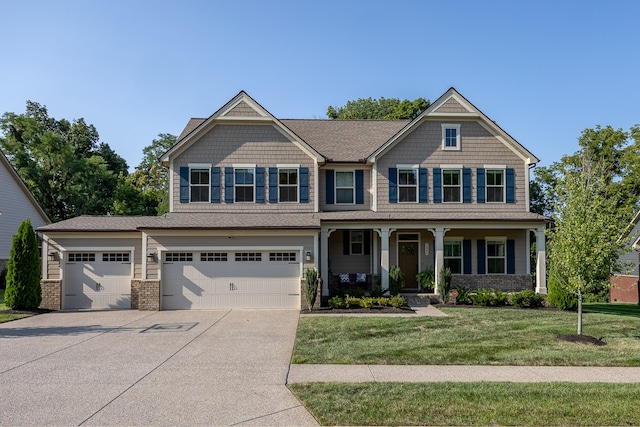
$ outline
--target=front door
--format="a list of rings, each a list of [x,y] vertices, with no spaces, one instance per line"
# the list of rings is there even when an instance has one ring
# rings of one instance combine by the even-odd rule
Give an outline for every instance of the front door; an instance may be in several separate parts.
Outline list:
[[[415,277],[418,272],[418,242],[414,242],[400,241],[398,247],[399,268],[403,272],[405,280],[405,288],[402,290],[415,289],[419,288]]]

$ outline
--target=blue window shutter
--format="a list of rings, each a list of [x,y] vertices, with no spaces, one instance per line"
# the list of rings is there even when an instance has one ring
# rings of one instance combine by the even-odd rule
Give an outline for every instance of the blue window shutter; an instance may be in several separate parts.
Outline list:
[[[472,199],[471,180],[471,168],[463,168],[463,203],[471,203]]]
[[[364,170],[355,170],[355,196],[356,204],[364,204]]]
[[[515,203],[515,178],[514,169],[510,168],[506,168],[506,203]]]
[[[397,168],[389,168],[389,203],[398,203],[398,196],[397,173]]]
[[[269,168],[269,203],[278,203],[278,169],[273,167]]]
[[[211,167],[211,203],[220,203],[221,199],[220,198],[220,167]]]
[[[434,203],[442,203],[442,172],[441,168],[434,168],[433,173],[433,185]]]
[[[477,274],[486,274],[486,259],[485,255],[486,251],[485,240],[480,240],[480,238],[477,242]]]
[[[463,274],[472,274],[472,256],[471,252],[472,242],[471,240],[465,239],[463,242]]]
[[[232,167],[225,167],[225,174],[224,178],[225,184],[225,203],[233,203],[234,197],[234,175]]]
[[[334,204],[334,193],[335,179],[334,170],[330,169],[326,170],[326,204]]]
[[[255,171],[256,171],[255,185],[256,189],[256,203],[265,203],[265,167],[256,167]]]
[[[188,203],[190,198],[189,197],[189,167],[180,167],[180,203]]]
[[[300,185],[300,203],[309,203],[309,168],[305,167],[300,167],[299,169],[300,181],[299,179]]]
[[[419,168],[419,203],[428,203],[428,172],[426,168]]]
[[[515,240],[508,239],[506,243],[507,243],[507,274],[515,274]]]
[[[485,172],[485,168],[478,168],[476,173],[477,187],[477,203],[485,203],[486,199],[485,198],[485,191],[486,193],[485,187],[486,181]]]

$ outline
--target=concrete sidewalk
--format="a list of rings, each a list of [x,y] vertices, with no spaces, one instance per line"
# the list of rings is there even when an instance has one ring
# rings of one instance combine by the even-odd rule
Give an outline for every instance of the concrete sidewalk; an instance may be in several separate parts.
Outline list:
[[[484,366],[464,365],[460,366],[448,365],[318,365],[294,364],[290,366],[287,383],[324,382],[435,382],[476,382],[480,381],[497,382],[567,382],[640,383],[640,368],[630,367],[574,367],[552,366]]]

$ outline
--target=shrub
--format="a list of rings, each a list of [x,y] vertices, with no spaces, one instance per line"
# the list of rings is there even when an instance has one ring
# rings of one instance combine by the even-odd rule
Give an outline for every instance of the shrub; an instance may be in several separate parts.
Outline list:
[[[472,303],[471,296],[471,292],[468,288],[464,287],[460,287],[456,288],[457,293],[456,300],[456,304],[458,304],[467,305]]]
[[[328,303],[329,307],[337,309],[346,307],[346,303],[344,298],[340,296],[334,296],[328,300]]]
[[[499,306],[503,306],[507,304],[508,298],[508,294],[499,289],[494,289],[492,290],[492,294],[493,300],[492,305]]]
[[[578,302],[577,300],[577,296],[563,289],[556,281],[551,275],[548,280],[548,303],[550,307],[554,307],[558,308],[562,310],[573,310],[577,309]]]
[[[40,304],[42,299],[40,281],[40,261],[37,238],[29,219],[25,219],[19,227],[18,233],[14,236],[7,267],[5,303],[8,307],[16,309],[28,309],[37,308]]]
[[[403,296],[399,295],[396,295],[390,298],[390,305],[395,308],[399,308],[407,305],[407,301]]]
[[[537,294],[532,290],[523,290],[512,295],[511,301],[514,306],[525,308],[534,308],[543,306],[544,300],[544,296]]]
[[[371,293],[370,291],[370,296],[375,297],[382,297],[386,293],[387,289],[382,289],[380,277],[381,276],[377,275],[374,277],[374,281],[373,285]]]
[[[492,305],[493,300],[493,296],[490,290],[486,289],[480,288],[473,294],[471,294],[471,298],[473,305],[482,306],[488,306]]]
[[[440,271],[439,293],[442,303],[445,304],[449,301],[449,295],[451,290],[452,274],[451,270],[448,268],[442,268]]]
[[[316,269],[313,268],[306,270],[305,275],[306,286],[305,287],[305,298],[310,311],[312,310],[315,303],[317,297],[318,285],[318,273]]]
[[[416,275],[415,277],[417,281],[420,288],[421,289],[427,292],[433,292],[435,285],[435,272],[433,268],[429,267],[424,270]]]
[[[345,302],[346,308],[356,308],[361,307],[361,301],[362,301],[361,297],[357,297],[348,295],[345,298]]]
[[[360,299],[360,306],[364,308],[371,308],[376,304],[376,300],[378,299],[371,297],[365,297]]]
[[[389,306],[390,304],[390,298],[386,297],[377,297],[376,300],[376,304],[382,307]]]
[[[396,264],[390,268],[389,273],[389,290],[392,296],[398,295],[400,293],[400,289],[404,287],[405,283],[404,275],[400,268]]]

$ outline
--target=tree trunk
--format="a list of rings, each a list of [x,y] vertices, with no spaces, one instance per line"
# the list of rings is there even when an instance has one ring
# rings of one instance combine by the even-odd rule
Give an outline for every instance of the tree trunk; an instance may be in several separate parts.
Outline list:
[[[582,292],[578,290],[578,326],[577,333],[578,335],[582,335]]]

